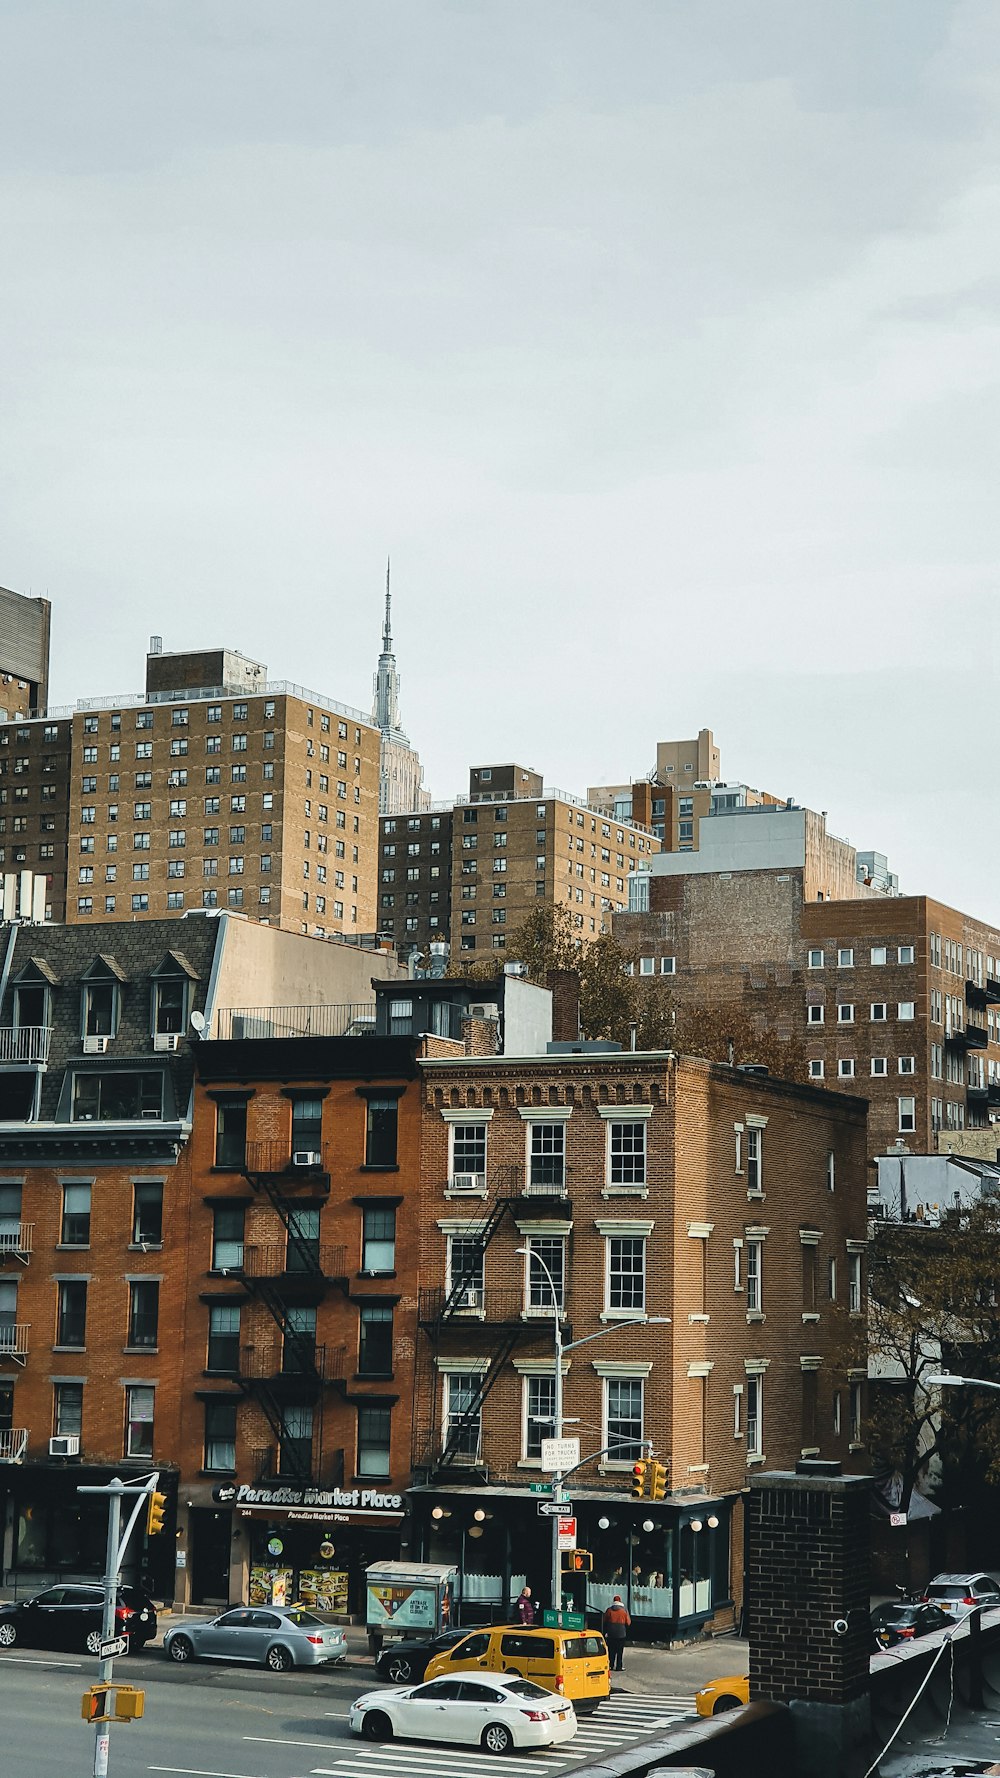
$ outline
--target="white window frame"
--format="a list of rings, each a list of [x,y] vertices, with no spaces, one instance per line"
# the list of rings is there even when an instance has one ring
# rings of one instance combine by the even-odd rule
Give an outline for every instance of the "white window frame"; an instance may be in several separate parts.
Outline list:
[[[870,1008],[870,1018],[872,1022],[885,1022],[888,1017],[888,1003],[871,1003]]]
[[[856,1073],[854,1057],[843,1057],[838,1059],[838,1079],[854,1079]]]
[[[821,1059],[811,1059],[809,1063],[810,1079],[815,1080],[823,1080],[825,1077],[825,1062]]]
[[[862,1311],[862,1254],[858,1252],[848,1252],[848,1305],[849,1313],[853,1315],[860,1315]]]
[[[640,1390],[639,1437],[636,1443],[640,1454],[645,1433],[646,1383],[649,1367],[632,1367],[626,1364],[615,1368],[614,1374],[604,1374],[602,1381],[602,1443],[607,1448],[611,1443],[609,1405],[610,1385],[624,1383],[638,1385]],[[630,1468],[638,1458],[636,1454],[622,1455],[619,1447],[614,1451],[608,1449],[601,1463],[602,1468]]]
[[[910,965],[914,963],[915,959],[915,946],[911,944],[899,945],[897,951],[897,960],[900,965]]]
[[[746,1133],[746,1166],[747,1192],[763,1192],[763,1128],[758,1124],[748,1123]]]
[[[899,1075],[904,1076],[911,1076],[915,1074],[915,1057],[911,1055],[897,1057],[897,1070]]]
[[[870,953],[870,964],[874,967],[886,966],[888,953],[887,946],[882,946],[872,946]]]
[[[822,1004],[812,1004],[807,1006],[807,1024],[814,1025],[823,1025],[825,1022],[825,1006]]]
[[[822,969],[825,965],[825,953],[823,949],[819,948],[810,948],[807,953],[807,967],[810,969]]]
[[[854,968],[854,947],[838,947],[837,962],[839,968]]]
[[[899,1096],[897,1100],[898,1116],[898,1132],[903,1133],[916,1133],[916,1101],[915,1096]],[[906,1111],[904,1107],[910,1107]]]
[[[853,1024],[855,1021],[855,1012],[854,1003],[838,1003],[837,1010],[837,1024]]]
[[[880,1078],[887,1077],[888,1071],[887,1057],[872,1057],[870,1070],[872,1077]]]
[[[763,1434],[763,1393],[764,1372],[755,1371],[747,1374],[745,1389],[745,1434],[747,1458],[762,1457],[764,1453]]]
[[[649,1139],[647,1129],[643,1135],[643,1178],[641,1182],[615,1182],[612,1177],[612,1127],[616,1124],[642,1124],[648,1126],[653,1110],[652,1105],[637,1104],[627,1108],[619,1105],[597,1107],[598,1111],[605,1125],[605,1160],[603,1196],[635,1196],[645,1198],[648,1194],[649,1164]]]
[[[763,1316],[763,1256],[764,1240],[759,1237],[746,1237],[744,1250],[745,1260],[745,1272],[746,1312],[748,1316]]]
[[[915,1002],[897,1002],[897,1017],[900,1022],[910,1022],[914,1020],[915,1016]]]
[[[651,1225],[637,1224],[633,1226],[625,1225],[605,1234],[604,1297],[602,1319],[637,1319],[648,1314],[648,1236]],[[641,1267],[638,1275],[641,1279],[641,1303],[638,1307],[613,1306],[611,1286],[612,1276],[612,1242],[623,1240],[638,1241],[641,1246]]]

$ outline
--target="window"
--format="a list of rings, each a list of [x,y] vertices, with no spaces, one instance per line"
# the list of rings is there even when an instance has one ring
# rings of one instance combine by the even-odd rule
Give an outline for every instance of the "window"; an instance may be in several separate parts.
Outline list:
[[[485,1250],[482,1242],[461,1236],[450,1236],[448,1243],[448,1277],[447,1286],[449,1291],[460,1284],[467,1295],[463,1296],[460,1307],[481,1307],[484,1284],[484,1270]]]
[[[914,1133],[916,1128],[915,1117],[915,1098],[911,1096],[898,1098],[898,1130],[902,1133]]]
[[[396,1098],[372,1098],[367,1101],[365,1166],[395,1167],[397,1160],[397,1137],[398,1103]]]
[[[620,1121],[609,1119],[609,1156],[608,1181],[610,1185],[643,1187],[646,1182],[646,1120],[635,1122]]]
[[[113,1036],[117,1032],[119,1012],[118,990],[115,981],[102,981],[89,982],[84,986],[83,1005],[83,1032],[84,1036],[101,1035]]]
[[[872,966],[884,966],[887,961],[887,947],[883,945],[881,946],[874,946],[871,948],[870,959]]]
[[[915,1057],[911,1055],[909,1056],[900,1056],[898,1059],[898,1073],[901,1075],[912,1075],[915,1071]]]
[[[871,1075],[874,1077],[885,1076],[887,1073],[887,1061],[885,1057],[871,1057]]]
[[[900,964],[913,964],[915,957],[915,947],[911,944],[904,944],[897,947],[897,959]]]
[[[147,894],[141,893],[139,894],[133,894],[131,898],[131,908],[133,912],[144,912],[148,911],[149,902]]]
[[[565,1305],[564,1281],[565,1261],[565,1239],[560,1236],[531,1236],[527,1242],[527,1300],[529,1309],[552,1314],[554,1306],[561,1311]]]
[[[913,1002],[898,1003],[897,1012],[897,1016],[900,1021],[913,1021],[915,1014],[915,1006]]]
[[[60,1347],[83,1349],[85,1344],[87,1297],[87,1282],[83,1280],[64,1280],[58,1284],[58,1308],[56,1344]]]
[[[247,751],[247,746],[248,738],[246,733],[234,733],[232,736],[232,751],[236,752],[238,751],[243,752]]]
[[[529,1127],[529,1190],[562,1192],[565,1184],[565,1125],[562,1121],[551,1123],[531,1123]]]
[[[215,1206],[213,1210],[213,1224],[211,1270],[220,1272],[241,1271],[243,1264],[245,1216],[245,1207],[241,1204]]]
[[[133,1187],[132,1245],[147,1247],[158,1247],[162,1242],[162,1223],[163,1183],[159,1181],[134,1181]]]
[[[362,1271],[371,1274],[391,1274],[395,1267],[395,1235],[396,1213],[394,1208],[372,1207],[363,1211],[362,1256]]]
[[[67,1184],[62,1187],[62,1212],[60,1232],[60,1245],[89,1247],[90,1241],[90,1232],[92,1188],[89,1183]]]
[[[133,1385],[126,1388],[126,1403],[125,1456],[151,1457],[153,1453],[154,1388],[146,1385]]]
[[[854,1005],[851,1003],[839,1003],[837,1009],[837,1019],[839,1024],[854,1023]]]
[[[614,1462],[633,1462],[643,1456],[643,1379],[606,1378],[605,1383],[605,1444],[609,1447],[608,1458]]]
[[[240,1304],[215,1304],[210,1306],[206,1368],[210,1371],[231,1374],[238,1374],[240,1350]]]
[[[807,1023],[814,1025],[822,1025],[825,1020],[825,1007],[821,1004],[812,1004],[807,1007]]]
[[[215,1167],[237,1171],[245,1165],[246,1153],[247,1100],[241,1099],[219,1099],[216,1108],[216,1134]]]
[[[746,1307],[748,1313],[762,1314],[762,1259],[763,1243],[757,1239],[747,1239],[745,1249]]]
[[[450,1183],[454,1183],[457,1178],[461,1178],[463,1183],[471,1177],[480,1185],[485,1185],[487,1140],[487,1125],[483,1123],[454,1124],[451,1129],[452,1154]]]
[[[886,1020],[888,1015],[887,1003],[871,1003],[870,1014],[872,1022],[882,1022]]]
[[[860,1444],[862,1440],[862,1384],[858,1381],[852,1381],[850,1385],[850,1439],[852,1444]]]
[[[237,1405],[235,1401],[220,1400],[205,1403],[204,1467],[206,1471],[232,1473],[236,1472],[236,1433]]]
[[[129,1310],[127,1343],[129,1347],[142,1348],[156,1348],[158,1341],[158,1322],[159,1284],[157,1280],[131,1280],[129,1287]]]
[[[862,1255],[858,1253],[849,1253],[848,1258],[848,1309],[853,1314],[860,1314],[862,1306],[862,1278],[861,1271]]]
[[[763,1133],[761,1129],[751,1126],[746,1133],[746,1171],[748,1191],[759,1191],[763,1189],[762,1168],[762,1141]]]
[[[357,1472],[360,1477],[388,1477],[390,1473],[391,1409],[386,1407],[362,1406],[358,1410]]]
[[[661,975],[674,975],[676,972],[676,959],[672,956],[662,956],[660,960],[660,971]]]
[[[762,1420],[763,1398],[763,1376],[759,1374],[747,1375],[745,1392],[746,1412],[746,1448],[748,1456],[761,1456],[763,1452],[763,1433]]]
[[[853,967],[854,963],[854,953],[853,948],[848,947],[838,948],[837,959],[838,957],[838,967]]]
[[[366,1304],[361,1306],[359,1324],[359,1354],[358,1369],[359,1375],[387,1377],[392,1375],[393,1365],[393,1308],[391,1304]]]
[[[855,1058],[851,1057],[842,1057],[838,1059],[838,1077],[842,1079],[847,1079],[854,1078],[855,1074]]]
[[[81,1437],[82,1431],[83,1385],[80,1383],[56,1382],[53,1391],[53,1430],[56,1435]]]
[[[292,1101],[292,1153],[305,1152],[319,1154],[322,1148],[322,1112],[323,1102],[321,1098],[309,1096],[295,1096]]]
[[[827,1155],[826,1168],[826,1175],[827,1189],[832,1192],[835,1188],[836,1178],[836,1161],[834,1151],[829,1151]]]
[[[77,906],[78,914],[85,915],[93,913],[93,899],[91,896],[77,897]]]
[[[180,1034],[185,1028],[187,1008],[187,981],[186,977],[163,976],[153,982],[153,1032],[163,1034]]]
[[[817,1080],[823,1080],[825,1072],[825,1065],[823,1059],[811,1059],[809,1063],[809,1071],[810,1079]]]
[[[524,1457],[529,1460],[540,1460],[542,1439],[552,1437],[555,1423],[555,1380],[554,1376],[530,1376],[525,1379],[525,1406]]]
[[[610,1311],[626,1311],[637,1316],[645,1312],[645,1238],[641,1236],[610,1236],[607,1241],[607,1281],[606,1308]]]
[[[162,1118],[163,1076],[161,1072],[116,1071],[105,1074],[97,1072],[76,1073],[73,1078],[73,1118],[77,1121],[137,1121],[143,1118]]]

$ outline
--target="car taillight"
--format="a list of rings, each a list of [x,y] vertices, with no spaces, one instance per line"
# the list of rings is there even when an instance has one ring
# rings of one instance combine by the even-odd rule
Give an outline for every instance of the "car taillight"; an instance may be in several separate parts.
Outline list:
[[[560,1676],[556,1678],[555,1686],[556,1691],[561,1693],[564,1689],[564,1679]]]
[[[972,1605],[977,1603],[975,1596],[967,1595],[960,1601],[965,1605]]]
[[[522,1708],[520,1711],[528,1720],[535,1722],[542,1722],[550,1720],[549,1713],[544,1711],[532,1710]]]
[[[119,1605],[116,1609],[115,1615],[117,1620],[126,1621],[135,1614],[133,1610],[125,1606]]]
[[[322,1635],[308,1635],[307,1640],[312,1644],[317,1645],[321,1645],[323,1641]]]
[[[899,1626],[896,1633],[902,1638],[914,1636],[915,1631],[913,1626]]]

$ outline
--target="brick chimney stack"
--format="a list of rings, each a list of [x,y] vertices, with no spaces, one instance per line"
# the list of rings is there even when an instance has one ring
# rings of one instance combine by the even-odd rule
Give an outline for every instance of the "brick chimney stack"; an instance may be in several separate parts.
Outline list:
[[[575,1043],[580,1038],[580,979],[577,971],[570,969],[550,969],[546,975],[546,986],[552,994],[552,1041]]]

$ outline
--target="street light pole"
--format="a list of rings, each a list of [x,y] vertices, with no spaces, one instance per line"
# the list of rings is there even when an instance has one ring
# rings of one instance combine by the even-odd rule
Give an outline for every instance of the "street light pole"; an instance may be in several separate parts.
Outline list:
[[[615,1323],[567,1344],[563,1343],[559,1298],[550,1268],[539,1254],[526,1247],[519,1247],[515,1252],[529,1259],[529,1292],[530,1288],[530,1265],[533,1259],[544,1272],[552,1302],[555,1369],[553,1437],[561,1441],[563,1434],[563,1358],[565,1353],[606,1334],[628,1327],[668,1324],[671,1317],[640,1317]],[[559,1538],[560,1512],[552,1512],[551,1588],[552,1608],[561,1623],[561,1572]],[[557,1507],[567,1504],[562,1467],[553,1471],[552,1504]]]

